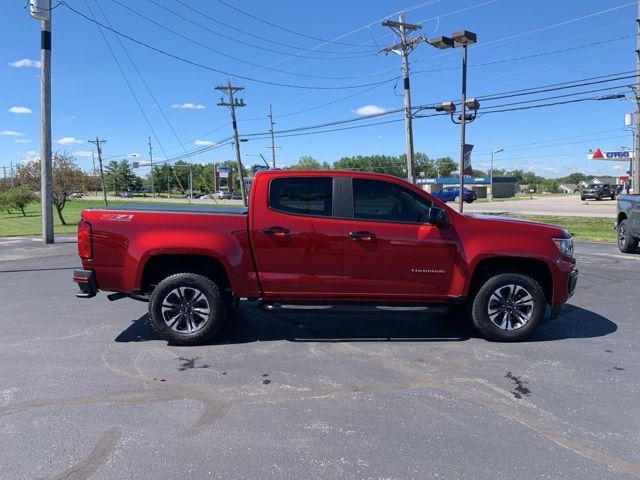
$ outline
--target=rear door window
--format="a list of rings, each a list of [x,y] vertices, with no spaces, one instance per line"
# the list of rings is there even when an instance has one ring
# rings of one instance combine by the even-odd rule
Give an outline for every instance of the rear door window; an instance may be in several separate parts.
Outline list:
[[[269,193],[269,208],[290,214],[321,216],[332,216],[333,208],[333,182],[331,177],[283,177],[275,178],[270,182]]]

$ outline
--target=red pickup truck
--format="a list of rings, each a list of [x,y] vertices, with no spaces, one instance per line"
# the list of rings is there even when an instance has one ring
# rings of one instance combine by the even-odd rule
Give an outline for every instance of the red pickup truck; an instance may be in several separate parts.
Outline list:
[[[572,241],[567,231],[555,226],[510,219],[461,215],[421,189],[401,179],[381,174],[344,171],[268,171],[255,174],[247,210],[225,211],[188,207],[129,206],[120,208],[83,210],[78,227],[78,249],[83,268],[74,272],[73,279],[80,287],[79,297],[94,297],[99,290],[111,291],[110,299],[129,297],[149,302],[149,321],[158,334],[175,344],[188,345],[209,342],[223,326],[230,306],[241,297],[261,301],[271,307],[281,304],[462,305],[481,334],[490,340],[511,341],[523,339],[541,323],[549,303],[551,319],[558,316],[562,306],[573,293],[577,279]]]

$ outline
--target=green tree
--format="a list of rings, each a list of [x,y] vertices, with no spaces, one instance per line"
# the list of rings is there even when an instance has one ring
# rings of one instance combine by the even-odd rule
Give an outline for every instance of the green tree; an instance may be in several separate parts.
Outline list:
[[[458,170],[458,163],[454,161],[451,157],[442,157],[435,160],[435,167],[438,177],[449,177],[455,174]]]
[[[298,160],[297,164],[292,165],[290,168],[292,169],[307,170],[311,170],[320,169],[321,165],[319,161],[314,158],[310,156],[304,155],[306,156],[301,156]]]
[[[86,190],[88,185],[92,185],[91,178],[76,166],[74,157],[63,151],[54,153],[52,161],[52,182],[51,186],[52,202],[63,225],[67,224],[62,214],[69,196],[73,192]],[[35,160],[29,162],[21,167],[18,176],[23,186],[32,190],[30,191],[37,191],[40,187],[40,160]]]
[[[559,185],[558,181],[554,179],[544,179],[541,184],[543,192],[554,193],[556,193],[558,189]]]
[[[355,170],[372,172],[385,173],[403,178],[406,178],[406,161],[397,157],[382,155],[365,156],[359,155],[357,156],[343,157],[335,162],[332,168],[346,170]]]
[[[564,177],[556,179],[561,183],[567,183],[576,184],[576,185],[583,181],[587,178],[586,175],[580,172],[574,172]]]
[[[27,185],[23,185],[4,191],[2,194],[2,202],[5,209],[9,214],[13,208],[21,211],[23,217],[26,217],[26,212],[25,210],[28,205],[38,201],[38,197]]]
[[[59,218],[63,225],[67,225],[62,213],[70,196],[74,191],[85,190],[85,186],[87,181],[87,177],[81,169],[76,166],[74,157],[70,156],[65,152],[56,152],[53,157],[52,168],[52,203],[56,210]]]
[[[9,200],[9,189],[4,189],[0,191],[0,209],[1,211],[5,211],[9,214],[12,214],[12,210],[10,201]]]
[[[110,161],[104,168],[105,183],[106,189],[113,189],[114,193],[117,195],[126,190],[139,190],[142,185],[142,180],[134,172],[132,166],[128,160],[124,159],[119,162],[115,160]]]
[[[417,179],[418,177],[427,178],[432,178],[436,177],[435,161],[430,159],[427,155],[421,152],[416,152],[414,155],[414,175]],[[404,161],[406,158],[406,154],[399,157]]]

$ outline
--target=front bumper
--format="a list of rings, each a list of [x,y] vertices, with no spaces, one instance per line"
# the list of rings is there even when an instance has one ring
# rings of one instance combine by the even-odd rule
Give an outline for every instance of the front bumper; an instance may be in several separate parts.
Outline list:
[[[604,196],[602,193],[596,192],[590,192],[586,193],[582,193],[581,196],[582,198],[587,199],[595,199],[600,198]]]
[[[569,274],[567,284],[567,292],[568,294],[567,299],[571,297],[574,293],[576,286],[578,278],[579,272],[577,268],[572,268]],[[550,319],[556,319],[561,313],[564,303],[560,303],[551,305]]]
[[[80,269],[74,270],[73,277],[73,281],[78,284],[80,291],[76,293],[76,297],[81,298],[90,298],[96,296],[98,291],[96,283],[95,278],[94,272],[90,270]]]

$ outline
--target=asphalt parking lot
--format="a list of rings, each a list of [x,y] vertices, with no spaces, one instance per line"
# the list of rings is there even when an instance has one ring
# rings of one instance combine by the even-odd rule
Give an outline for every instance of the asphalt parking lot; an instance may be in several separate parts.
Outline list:
[[[601,201],[593,200],[582,201],[578,195],[540,196],[529,199],[502,199],[492,202],[474,202],[470,204],[465,203],[463,208],[465,212],[474,213],[490,213],[495,214],[507,212],[513,214],[549,215],[574,216],[608,217],[615,219],[617,202],[607,199]],[[449,205],[457,209],[457,205],[450,201]]]
[[[484,341],[460,319],[441,312],[410,311],[264,312],[253,303],[243,302],[219,344],[187,348],[173,347],[155,337],[148,324],[145,304],[131,300],[109,302],[104,294],[89,300],[75,299],[70,270],[78,265],[73,241],[59,237],[55,245],[43,246],[38,239],[0,239],[0,452],[0,479],[112,479],[116,478],[325,479],[498,478],[623,479],[640,477],[640,433],[639,316],[640,254],[621,255],[613,244],[577,243],[580,280],[563,316],[542,326],[527,343],[503,344]]]

